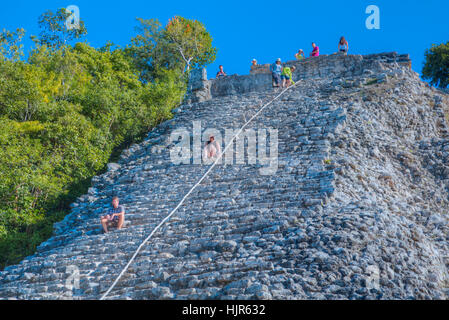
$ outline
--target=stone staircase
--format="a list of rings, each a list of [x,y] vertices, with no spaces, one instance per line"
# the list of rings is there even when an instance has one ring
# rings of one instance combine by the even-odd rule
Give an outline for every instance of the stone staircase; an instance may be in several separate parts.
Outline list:
[[[271,175],[261,175],[261,163],[249,164],[247,152],[244,164],[218,165],[144,248],[110,294],[108,299],[285,299],[444,298],[447,293],[447,266],[442,259],[447,255],[447,217],[442,214],[437,235],[429,235],[436,225],[413,218],[414,227],[398,216],[393,209],[383,206],[383,200],[368,199],[372,185],[357,189],[363,178],[357,178],[364,170],[350,167],[366,156],[350,150],[370,139],[356,136],[361,109],[355,104],[366,82],[374,76],[379,78],[378,90],[390,90],[386,85],[412,84],[424,92],[431,92],[405,67],[390,62],[381,63],[364,74],[348,75],[302,81],[285,93],[254,120],[247,128],[278,129],[278,154],[277,171]],[[0,273],[0,299],[99,299],[114,281],[140,244],[204,174],[210,166],[195,164],[174,164],[170,153],[177,144],[170,141],[170,134],[182,127],[193,133],[193,121],[201,121],[202,128],[231,129],[237,130],[266,103],[278,95],[279,91],[247,87],[247,81],[236,80],[233,88],[245,82],[244,92],[217,96],[205,95],[204,101],[185,104],[176,110],[174,118],[155,128],[144,142],[124,151],[117,164],[109,164],[107,173],[94,178],[89,193],[75,202],[69,215],[55,226],[54,236],[40,246],[34,255]],[[126,209],[127,225],[123,230],[102,234],[98,219],[107,210],[112,196],[118,196]],[[447,191],[434,187],[439,183],[431,171],[422,169],[421,174],[431,195],[423,201],[438,213],[448,209]],[[424,138],[446,138],[435,127]],[[385,180],[406,179],[391,168],[391,177]],[[401,248],[415,237],[417,246]],[[380,198],[384,195],[383,186],[376,186]],[[413,261],[402,255],[403,250],[415,257]],[[380,275],[376,278],[372,273],[373,267]],[[433,108],[443,108],[444,100]],[[349,164],[347,154],[355,158]],[[374,166],[366,161],[367,168]],[[436,206],[435,197],[441,200]]]

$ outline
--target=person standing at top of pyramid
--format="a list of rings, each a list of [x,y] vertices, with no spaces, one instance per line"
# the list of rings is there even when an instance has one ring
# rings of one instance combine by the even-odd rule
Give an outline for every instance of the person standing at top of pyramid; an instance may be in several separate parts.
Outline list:
[[[319,51],[319,47],[313,42],[312,44],[313,50],[310,55],[310,56],[315,57],[319,56],[320,55]]]
[[[272,73],[273,88],[274,87],[279,87],[281,84],[281,79],[282,67],[281,60],[282,59],[278,58],[275,63],[274,63],[270,66],[270,70]]]

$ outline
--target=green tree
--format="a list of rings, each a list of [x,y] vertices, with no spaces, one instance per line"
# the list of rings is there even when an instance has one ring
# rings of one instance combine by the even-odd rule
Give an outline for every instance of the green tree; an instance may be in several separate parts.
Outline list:
[[[191,20],[178,16],[176,16],[170,20],[163,33],[163,40],[160,45],[167,46],[169,52],[173,51],[178,58],[183,62],[184,71],[187,72],[192,68],[200,68],[215,61],[217,49],[212,46],[212,38],[202,23],[196,20]]]
[[[87,34],[85,24],[81,19],[76,27],[69,27],[67,24],[72,13],[63,7],[54,12],[50,10],[42,14],[39,18],[38,23],[41,30],[38,41],[39,44],[48,46],[50,48],[59,48],[70,43],[70,41],[78,39]]]
[[[191,20],[180,17],[173,17],[164,28],[157,19],[136,19],[141,23],[135,30],[139,33],[132,40],[132,44],[126,48],[127,54],[131,56],[138,69],[141,70],[141,79],[145,81],[154,81],[161,69],[177,71],[181,76],[187,73],[193,68],[200,68],[209,64],[215,61],[217,49],[212,46],[212,38],[202,23],[196,20]],[[184,82],[188,77],[183,77]]]
[[[83,34],[70,33],[62,27],[67,14],[60,10],[57,14],[48,13],[41,16],[41,26],[48,32],[42,36],[41,41],[36,40],[27,60],[20,59],[22,52],[21,40],[25,30],[19,29],[15,32],[4,31],[0,37],[0,269],[9,264],[16,263],[25,256],[33,253],[37,245],[51,236],[53,223],[62,219],[69,211],[68,205],[75,199],[86,192],[92,177],[104,169],[108,161],[131,143],[138,142],[155,126],[172,117],[172,109],[178,106],[186,90],[186,75],[188,70],[211,62],[215,57],[215,49],[211,47],[211,36],[188,28],[206,32],[203,26],[192,21],[173,22],[164,28],[154,20],[142,20],[143,30],[127,48],[123,49],[108,42],[104,47],[97,49],[84,42],[68,43]]]
[[[136,18],[141,24],[135,28],[137,35],[131,39],[131,44],[126,47],[125,51],[128,56],[130,56],[137,69],[140,70],[140,79],[145,82],[153,81],[155,78],[155,74],[157,67],[155,60],[156,56],[155,48],[162,38],[162,26],[157,19],[148,19]]]
[[[449,41],[445,44],[436,45],[434,43],[430,49],[426,50],[425,57],[425,61],[424,66],[422,71],[423,79],[430,80],[431,85],[437,86],[441,88],[446,88],[449,84]]]
[[[22,28],[17,28],[15,32],[12,32],[5,29],[0,33],[0,59],[6,59],[12,61],[16,61],[20,59],[23,55],[23,44],[21,43],[22,39],[25,34],[25,30]]]

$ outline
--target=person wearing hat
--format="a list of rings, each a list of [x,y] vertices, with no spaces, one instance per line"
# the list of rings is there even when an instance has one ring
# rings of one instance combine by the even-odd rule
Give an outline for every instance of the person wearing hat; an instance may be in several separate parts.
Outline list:
[[[295,54],[295,58],[298,60],[302,60],[305,59],[305,55],[302,49],[299,49],[298,53]]]
[[[270,68],[270,70],[272,73],[273,88],[274,87],[279,87],[281,83],[281,79],[282,67],[281,60],[282,59],[278,58],[275,63],[272,64]]]
[[[250,72],[251,74],[255,72],[256,69],[257,71],[257,60],[255,59],[253,59],[251,63]]]

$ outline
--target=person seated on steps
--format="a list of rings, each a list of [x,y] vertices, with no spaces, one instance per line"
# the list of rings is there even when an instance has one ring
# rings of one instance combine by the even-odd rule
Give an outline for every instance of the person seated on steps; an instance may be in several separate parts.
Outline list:
[[[296,69],[293,65],[290,69],[290,67],[284,67],[282,71],[281,77],[282,81],[282,87],[285,88],[295,84],[295,83],[292,79],[292,72]]]
[[[204,159],[207,160],[215,158],[219,156],[221,152],[221,148],[220,145],[215,139],[213,135],[211,135],[205,146],[204,151]]]
[[[125,211],[123,206],[119,204],[119,198],[115,196],[112,200],[112,208],[110,209],[109,210],[107,215],[101,217],[101,223],[103,227],[105,233],[108,233],[108,228],[110,227],[114,227],[118,230],[122,229],[123,226],[125,221]]]

